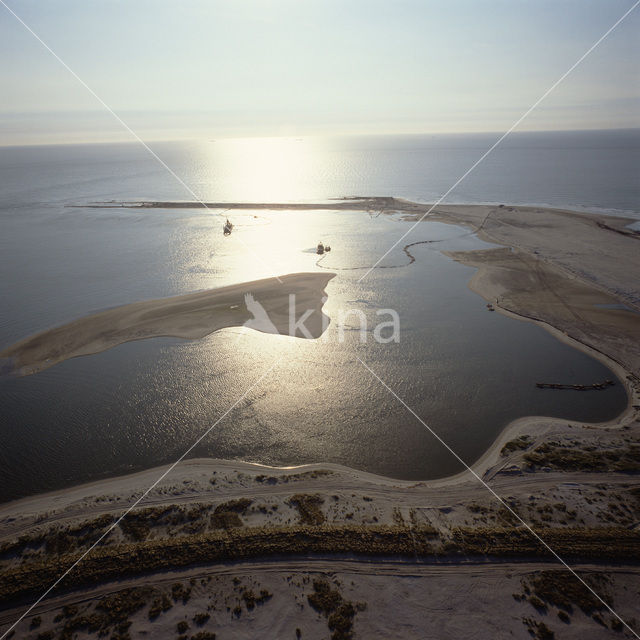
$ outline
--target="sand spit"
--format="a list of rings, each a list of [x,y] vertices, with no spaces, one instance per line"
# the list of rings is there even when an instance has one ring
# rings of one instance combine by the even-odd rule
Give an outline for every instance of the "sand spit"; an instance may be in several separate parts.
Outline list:
[[[640,235],[626,229],[629,219],[530,207],[480,207],[446,206],[438,209],[433,219],[467,226],[477,231],[480,238],[506,247],[499,249],[447,253],[455,259],[478,269],[469,284],[470,288],[481,295],[499,311],[542,324],[558,337],[569,337],[616,362],[635,376],[640,375],[640,282],[637,276],[640,271]]]
[[[481,295],[493,305],[495,309],[520,318],[541,323],[559,338],[568,337],[617,362],[628,372],[640,374],[640,314],[622,306],[619,298],[592,284],[563,274],[557,267],[523,251],[504,248],[481,251],[459,252],[446,252],[449,256],[464,264],[479,268],[468,285],[471,289]]]
[[[198,339],[222,328],[233,326],[245,326],[264,332],[318,338],[328,325],[329,319],[322,311],[324,290],[334,274],[314,273],[299,273],[232,285],[205,291],[161,299],[136,302],[85,317],[27,338],[9,347],[0,353],[0,358],[8,359],[13,372],[19,375],[30,375],[73,357],[98,353],[125,342],[163,336]],[[296,296],[290,319],[290,295]],[[303,327],[296,324],[304,318]]]
[[[79,205],[68,205],[75,208],[117,208],[150,209],[158,208],[165,209],[183,209],[202,208],[214,210],[337,210],[345,210],[360,211],[364,210],[417,212],[425,210],[425,205],[391,197],[349,197],[332,199],[317,203],[287,203],[215,202],[181,201],[113,201],[97,202]]]

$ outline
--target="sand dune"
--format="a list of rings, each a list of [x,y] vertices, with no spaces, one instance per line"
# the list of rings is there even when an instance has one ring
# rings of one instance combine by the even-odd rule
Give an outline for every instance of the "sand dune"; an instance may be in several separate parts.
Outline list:
[[[198,339],[224,327],[245,326],[259,331],[306,338],[318,338],[329,324],[329,318],[322,313],[325,287],[335,274],[315,273],[300,273],[259,280],[168,298],[136,302],[91,315],[29,337],[0,352],[0,358],[7,359],[11,371],[19,375],[30,375],[73,357],[98,353],[125,342],[163,336]],[[290,295],[294,296],[295,303],[290,310]]]

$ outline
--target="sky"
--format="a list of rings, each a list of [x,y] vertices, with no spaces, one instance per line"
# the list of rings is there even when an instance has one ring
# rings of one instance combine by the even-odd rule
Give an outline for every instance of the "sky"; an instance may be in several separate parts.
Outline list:
[[[509,127],[634,4],[632,0],[153,0],[3,0],[110,107],[145,140],[186,138],[504,131]],[[71,73],[0,3],[0,145],[128,140],[132,137]],[[640,5],[606,38],[520,126],[519,130],[603,129],[640,127]]]

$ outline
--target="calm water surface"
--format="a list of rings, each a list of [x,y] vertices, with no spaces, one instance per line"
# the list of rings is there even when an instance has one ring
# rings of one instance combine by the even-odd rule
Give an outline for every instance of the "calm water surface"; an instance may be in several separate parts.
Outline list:
[[[65,205],[112,199],[192,199],[133,144],[0,149],[1,291],[0,342],[2,348],[32,333],[111,306],[209,288],[277,274],[320,269],[310,248],[322,239],[334,248],[322,264],[339,274],[329,283],[326,311],[334,320],[342,309],[360,309],[370,321],[366,344],[361,343],[355,315],[342,345],[337,342],[335,323],[322,340],[305,341],[235,329],[224,330],[197,341],[159,339],[125,344],[101,354],[67,361],[33,377],[0,379],[0,501],[174,460],[275,362],[276,367],[209,435],[192,455],[241,459],[278,465],[330,461],[399,478],[434,478],[459,471],[459,465],[435,440],[359,363],[360,357],[470,464],[480,456],[508,421],[523,415],[549,415],[596,422],[615,417],[627,402],[622,385],[594,393],[539,391],[534,382],[552,380],[587,383],[614,377],[601,363],[559,342],[538,327],[488,312],[482,299],[466,288],[474,271],[443,256],[439,250],[487,247],[461,228],[429,222],[412,233],[411,240],[438,239],[439,243],[414,247],[415,263],[409,267],[375,270],[360,284],[361,269],[382,255],[408,228],[402,219],[359,212],[241,212],[231,216],[237,228],[229,239],[222,236],[220,218],[208,211],[69,208]],[[156,150],[203,199],[226,201],[309,201],[346,195],[393,195],[427,201],[437,198],[481,153],[485,138],[402,138],[339,140],[271,140],[159,145]],[[638,135],[520,138],[449,201],[533,203],[628,211],[638,202]],[[379,308],[397,309],[402,327],[400,344],[376,344],[371,333]],[[403,265],[407,257],[397,247],[382,264]]]

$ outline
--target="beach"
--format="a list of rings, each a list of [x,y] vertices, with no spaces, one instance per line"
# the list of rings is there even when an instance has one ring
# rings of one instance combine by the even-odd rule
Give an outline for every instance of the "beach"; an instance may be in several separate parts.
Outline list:
[[[600,359],[626,384],[628,408],[614,420],[599,425],[532,415],[510,423],[470,471],[435,481],[401,481],[326,463],[282,469],[242,462],[207,459],[185,460],[160,481],[120,523],[117,519],[167,470],[166,466],[0,505],[0,632],[8,628],[33,600],[105,531],[106,537],[68,577],[19,624],[16,637],[36,638],[39,633],[128,629],[133,636],[208,632],[221,637],[328,637],[373,636],[459,638],[472,629],[476,637],[600,638],[633,637],[628,628],[542,545],[531,529],[556,552],[638,633],[637,582],[640,572],[640,344],[639,237],[625,218],[528,207],[438,204],[426,218],[464,227],[500,248],[450,252],[450,258],[478,269],[468,285],[499,313],[539,325],[559,339]],[[289,327],[284,304],[293,291],[315,312],[314,337],[322,332],[322,293],[332,273],[282,275],[283,286],[274,278],[166,299],[131,303],[28,338],[4,351],[22,374],[36,372],[65,359],[110,348],[125,341],[167,335],[196,339],[222,327],[243,325],[251,317],[235,308],[251,290],[285,334]],[[431,206],[392,198],[354,198],[336,202],[299,204],[297,208],[379,211],[418,225]],[[101,207],[179,208],[200,207],[200,203],[97,203]],[[224,203],[225,208],[292,210],[292,204]]]

